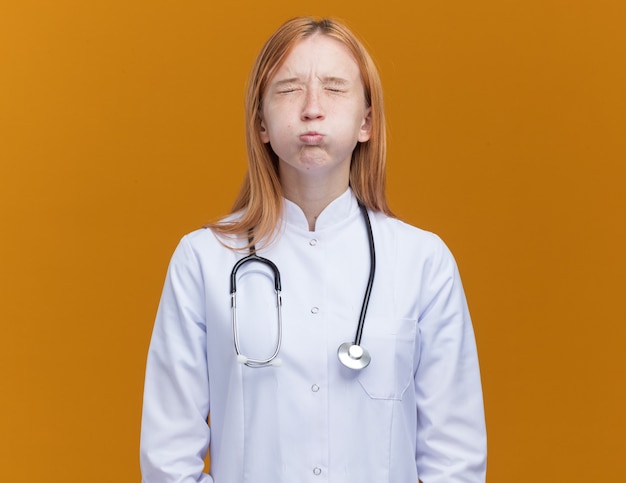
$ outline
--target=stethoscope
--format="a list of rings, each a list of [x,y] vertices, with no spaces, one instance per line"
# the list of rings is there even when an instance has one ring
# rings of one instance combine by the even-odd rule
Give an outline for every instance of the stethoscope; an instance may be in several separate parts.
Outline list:
[[[250,254],[236,262],[231,272],[230,283],[232,324],[235,350],[238,362],[252,368],[256,368],[272,366],[280,366],[283,361],[278,357],[282,341],[282,308],[281,281],[279,269],[271,260],[257,255],[254,243],[250,248]],[[255,359],[242,355],[240,347],[237,321],[236,298],[236,279],[238,271],[242,266],[252,262],[262,263],[272,270],[274,277],[274,288],[276,295],[277,317],[277,335],[276,346],[271,356],[265,359]],[[374,279],[375,269],[375,251],[374,240],[368,212],[364,205],[359,202],[358,204],[363,216],[367,230],[368,236],[370,256],[370,267],[369,276],[364,296],[354,342],[346,342],[340,345],[337,352],[338,358],[343,365],[351,369],[360,370],[366,367],[372,361],[368,350],[361,346],[361,342],[364,324]]]

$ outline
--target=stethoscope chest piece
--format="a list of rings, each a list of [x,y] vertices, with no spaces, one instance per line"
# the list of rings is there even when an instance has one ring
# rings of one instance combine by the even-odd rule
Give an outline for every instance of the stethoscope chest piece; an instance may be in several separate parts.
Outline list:
[[[371,357],[368,351],[361,346],[350,342],[346,342],[339,346],[337,353],[340,362],[345,366],[351,369],[360,370],[368,366],[371,360]]]

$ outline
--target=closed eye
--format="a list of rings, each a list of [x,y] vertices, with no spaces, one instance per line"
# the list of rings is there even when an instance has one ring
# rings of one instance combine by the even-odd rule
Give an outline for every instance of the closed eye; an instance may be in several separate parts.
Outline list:
[[[326,90],[330,92],[337,93],[346,93],[349,87],[349,82],[345,79],[339,77],[335,77],[331,76],[332,77],[327,77],[322,79],[323,85]]]
[[[295,87],[284,87],[286,88],[281,88],[277,91],[279,94],[283,94],[295,92],[299,90],[299,88]]]

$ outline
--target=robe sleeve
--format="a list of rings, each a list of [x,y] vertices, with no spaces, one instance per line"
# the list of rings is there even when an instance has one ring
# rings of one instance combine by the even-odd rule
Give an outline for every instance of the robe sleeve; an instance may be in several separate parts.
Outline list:
[[[473,329],[459,273],[453,257],[442,241],[438,240],[438,246],[424,266],[422,282],[423,288],[422,308],[418,322],[420,353],[418,365],[415,375],[415,386],[417,406],[417,440],[416,463],[420,480],[424,483],[484,483],[486,471],[486,433],[481,383],[477,352]]]
[[[184,237],[173,254],[168,270],[156,318],[148,353],[145,382],[141,431],[140,456],[143,483],[209,483],[214,480],[202,470],[210,439],[210,429],[207,422],[209,410],[209,384],[207,364],[204,284],[199,263],[188,241]]]

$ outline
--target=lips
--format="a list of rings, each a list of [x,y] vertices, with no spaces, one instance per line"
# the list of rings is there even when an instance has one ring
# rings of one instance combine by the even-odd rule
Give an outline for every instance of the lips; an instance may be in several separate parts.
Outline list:
[[[307,132],[299,136],[300,141],[308,145],[317,145],[322,143],[324,139],[324,135],[314,131],[310,131],[312,132]]]

